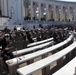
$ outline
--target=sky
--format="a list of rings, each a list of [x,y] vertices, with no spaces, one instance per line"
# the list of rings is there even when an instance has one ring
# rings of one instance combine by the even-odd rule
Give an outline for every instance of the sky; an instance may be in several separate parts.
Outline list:
[[[61,1],[72,2],[76,2],[76,0],[58,0],[56,1]]]

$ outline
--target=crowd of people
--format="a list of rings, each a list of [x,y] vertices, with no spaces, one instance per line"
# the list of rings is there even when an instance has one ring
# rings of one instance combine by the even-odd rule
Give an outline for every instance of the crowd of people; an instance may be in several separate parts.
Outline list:
[[[25,40],[25,41],[28,45],[28,43],[33,43],[34,42],[33,38],[36,38],[37,41],[39,41],[47,39],[53,37],[54,39],[55,44],[59,43],[60,42],[61,42],[66,39],[69,35],[68,32],[69,34],[68,30],[65,30],[61,28],[57,29],[58,28],[50,28],[50,30],[41,28],[29,30],[27,30],[23,27],[21,30],[17,30],[16,25],[13,29],[13,30],[8,29],[7,25],[4,29],[4,31],[3,29],[0,33],[0,46],[2,46],[1,53],[2,58],[3,56],[4,61],[10,58],[13,58],[14,57],[12,53],[13,52],[9,52],[9,48],[7,48],[8,45],[14,42]],[[12,48],[11,46],[10,49]],[[27,41],[29,42],[26,42]]]

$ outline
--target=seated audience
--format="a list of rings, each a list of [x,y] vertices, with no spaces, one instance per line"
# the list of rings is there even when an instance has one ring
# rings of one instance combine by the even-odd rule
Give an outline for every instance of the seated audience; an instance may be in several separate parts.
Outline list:
[[[16,31],[17,31],[16,25],[13,30]]]
[[[5,34],[4,37],[0,42],[0,46],[2,46],[2,50],[1,53],[2,51],[2,56],[4,60],[4,61],[8,59],[13,58],[12,52],[11,54],[9,51],[10,48],[6,48],[10,43],[10,39],[9,34]],[[12,47],[11,46],[11,48],[12,48]]]

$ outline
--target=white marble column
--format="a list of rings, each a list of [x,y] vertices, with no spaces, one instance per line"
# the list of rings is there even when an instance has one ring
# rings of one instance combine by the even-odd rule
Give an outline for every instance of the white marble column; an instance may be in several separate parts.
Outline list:
[[[76,8],[74,8],[74,21],[76,21]]]
[[[31,15],[31,20],[33,20],[34,14],[33,6],[33,2],[31,0],[30,4],[31,12],[30,11]]]
[[[49,6],[47,3],[46,8],[46,19],[48,22],[49,18],[49,8],[48,10]]]
[[[25,16],[28,16],[28,7],[25,7]]]
[[[25,14],[24,9],[24,4],[23,0],[21,0],[21,20],[23,23],[24,19],[24,14],[25,16],[24,12]]]
[[[1,0],[0,1],[0,11],[1,9]]]
[[[69,10],[68,9],[69,13],[69,17],[70,21],[72,21],[73,15],[74,14],[70,12],[70,7],[68,8]]]
[[[63,6],[61,6],[60,9],[60,21],[63,21],[64,17],[63,19]]]
[[[9,16],[9,0],[7,0],[7,16]]]
[[[41,16],[42,18],[41,13],[41,3],[39,3],[39,21],[41,21]]]
[[[25,16],[24,17],[28,16],[27,12],[28,14],[28,5],[26,0],[22,0],[24,1],[24,7],[23,5],[24,13]]]
[[[25,17],[25,11],[24,0],[22,0],[22,16]]]
[[[4,15],[4,0],[1,0],[1,7],[2,15]]]
[[[57,21],[56,14],[56,5],[54,5],[53,12],[54,20]]]
[[[8,11],[7,6],[7,0],[4,0],[4,16],[8,16],[7,9]]]
[[[70,7],[66,7],[68,8],[67,11],[67,16],[68,14],[67,18],[69,22],[70,16]]]
[[[22,4],[23,10],[22,8],[23,12],[23,16],[25,17],[25,10],[24,1],[22,0]]]

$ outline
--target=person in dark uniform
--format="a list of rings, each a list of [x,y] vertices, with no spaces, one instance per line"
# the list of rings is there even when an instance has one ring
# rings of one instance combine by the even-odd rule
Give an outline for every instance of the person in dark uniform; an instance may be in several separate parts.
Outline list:
[[[58,31],[59,38],[59,42],[62,42],[64,39],[63,35],[63,31],[64,30],[60,29]]]
[[[34,42],[31,36],[32,36],[30,32],[26,32],[28,41],[30,42],[28,43],[33,43]]]
[[[59,43],[59,41],[58,30],[55,30],[53,34],[53,36],[55,44]]]
[[[17,31],[16,25],[13,30],[16,31]]]
[[[10,32],[10,29],[8,29],[7,25],[4,29],[5,34],[6,33]]]
[[[0,42],[0,44],[2,47],[2,52],[9,43],[9,38],[10,40],[9,35],[10,34],[5,34],[3,38]]]
[[[5,34],[4,37],[0,42],[0,46],[2,46],[2,51],[1,49],[2,55],[1,56],[3,57],[4,61],[5,61],[10,58],[14,58],[13,57],[12,53],[9,52],[9,48],[5,48],[10,44],[10,39],[9,34]]]
[[[25,30],[25,27],[21,28],[24,30]]]

